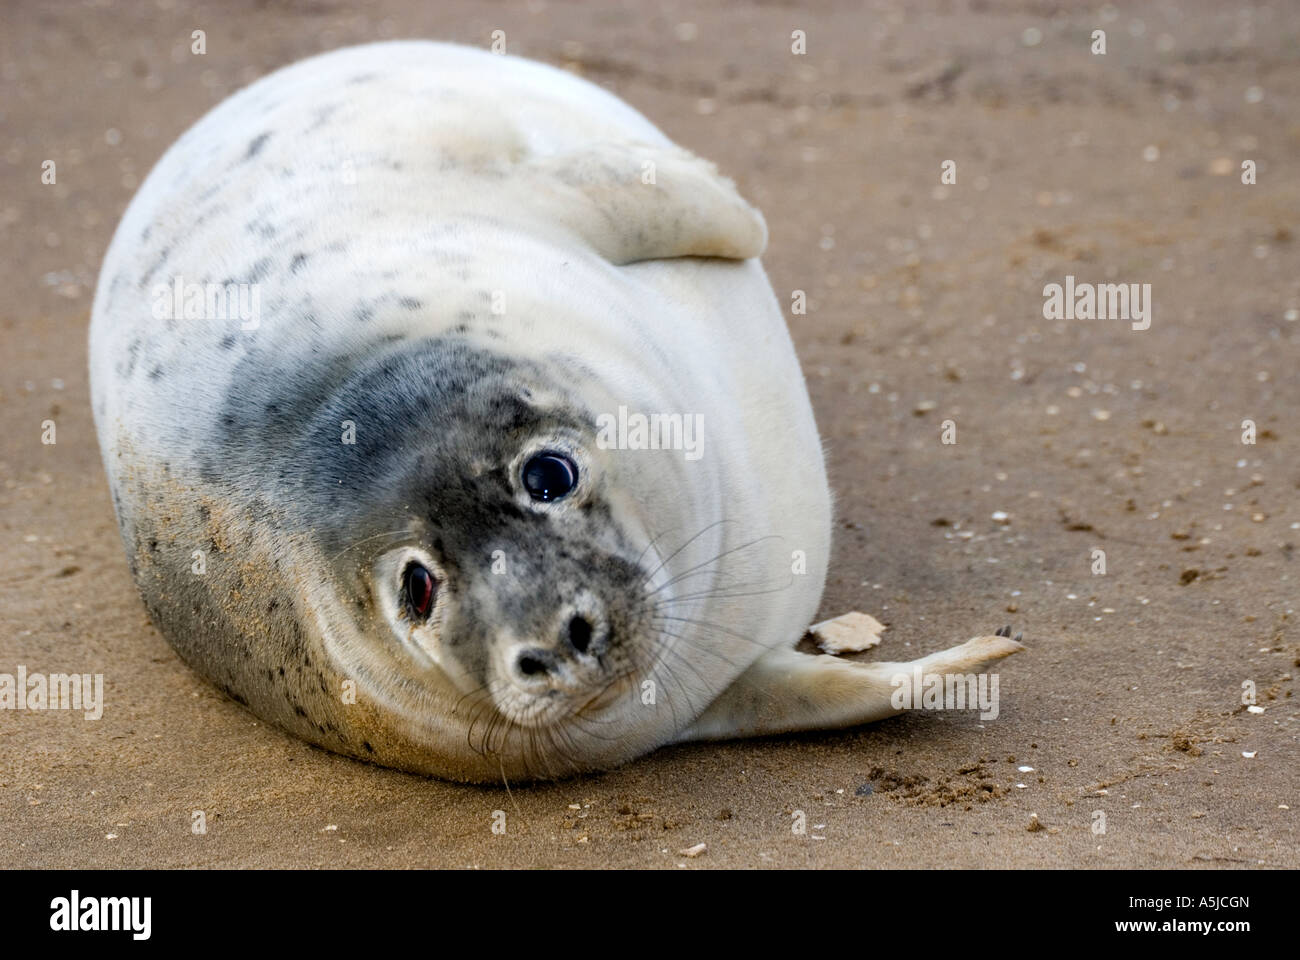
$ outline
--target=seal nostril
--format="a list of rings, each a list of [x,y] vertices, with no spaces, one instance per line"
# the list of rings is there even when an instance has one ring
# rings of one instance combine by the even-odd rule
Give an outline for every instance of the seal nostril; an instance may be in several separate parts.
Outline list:
[[[583,654],[587,653],[591,643],[592,635],[592,626],[588,620],[580,615],[575,615],[569,622],[568,630],[570,643],[574,649]]]
[[[518,668],[523,675],[528,676],[534,676],[547,673],[548,669],[545,663],[540,659],[534,656],[526,655],[521,655],[517,662]]]

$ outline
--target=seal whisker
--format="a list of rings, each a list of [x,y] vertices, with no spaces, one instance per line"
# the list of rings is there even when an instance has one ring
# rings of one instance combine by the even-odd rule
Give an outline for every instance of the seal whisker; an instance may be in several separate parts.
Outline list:
[[[667,641],[670,637],[674,639],[676,635],[665,629],[660,629],[656,642],[662,646],[663,651],[667,656],[660,659],[659,663],[667,674],[669,680],[680,692],[690,715],[695,715],[703,705],[697,706],[690,691],[677,673],[668,657],[687,666],[707,690],[707,683],[689,659],[676,652]],[[681,728],[671,695],[668,700],[670,711],[673,717],[675,731]]]
[[[458,711],[461,704],[468,698],[479,694],[489,689],[490,681],[462,695],[453,703],[452,712],[454,714]]]
[[[514,722],[498,708],[493,703],[488,723],[488,748],[490,752],[505,752],[512,731],[516,729],[523,730],[522,726]]]
[[[334,562],[344,554],[366,543],[383,537],[392,538],[402,535],[409,535],[410,531],[405,528],[397,530],[378,533],[361,539],[334,554],[328,558],[330,562]]]
[[[744,634],[716,624],[694,618],[674,616],[665,614],[656,614],[656,619],[681,622],[717,630],[739,640],[752,644],[757,643],[752,638]]]
[[[576,772],[580,768],[578,757],[581,752],[571,735],[571,731],[564,727],[554,726],[544,730],[550,748],[559,754],[560,759],[564,761],[567,767],[566,773]]]
[[[746,664],[739,664],[714,650],[694,642],[693,638],[685,634],[672,631],[665,627],[661,627],[662,632],[669,636],[688,644],[699,651],[725,663],[734,668],[743,669]],[[694,665],[683,658],[683,662],[695,670]]]
[[[684,543],[676,550],[667,557],[662,559],[661,563],[651,571],[643,580],[643,584],[648,584],[655,575],[692,543],[710,530],[722,524],[735,521],[723,518],[707,525]]]
[[[496,705],[493,686],[496,681],[490,681],[472,693],[480,697],[479,701],[473,705],[466,732],[467,744],[472,751],[481,755],[490,756],[496,752],[492,747],[491,741],[494,731],[495,722],[501,715]],[[473,741],[474,728],[485,718],[487,722],[480,745],[476,747]]]
[[[669,599],[654,602],[654,609],[666,609],[680,603],[705,599],[732,599],[745,597],[766,595],[788,589],[794,585],[793,574],[789,582],[773,587],[743,592],[724,593],[720,591],[709,591],[697,594],[673,597]]]
[[[558,747],[554,738],[554,729],[550,727],[531,727],[529,731],[529,741],[534,754],[539,760],[546,773],[546,779],[555,780],[563,776],[566,771],[561,768],[561,773],[557,776],[550,763],[554,759],[563,760],[567,765],[568,761],[563,749]],[[545,749],[539,749],[538,745],[539,739]]]
[[[778,535],[772,534],[752,540],[724,551],[712,558],[684,571],[648,593],[647,596],[653,596],[666,588],[679,582],[687,576],[730,555],[754,546],[767,540],[776,539],[784,539]]]
[[[656,543],[660,539],[669,531],[665,530],[651,538],[639,553],[636,560],[633,565],[639,567],[646,554]],[[660,566],[655,568],[649,576],[651,576],[662,567],[662,556],[656,549],[656,555],[660,556],[661,560]]]
[[[498,757],[502,781],[511,802],[520,818],[525,820],[522,810],[513,796],[506,774],[504,766],[504,758]]]
[[[707,690],[710,686],[707,680],[699,671],[694,663],[690,659],[683,656],[670,645],[665,644],[664,652],[688,668],[700,682],[702,688]],[[689,644],[726,662],[730,665],[737,666],[731,661],[713,651],[693,643],[692,639],[682,634],[673,631],[664,626],[658,628],[661,636],[673,638]],[[681,687],[684,692],[686,687]]]

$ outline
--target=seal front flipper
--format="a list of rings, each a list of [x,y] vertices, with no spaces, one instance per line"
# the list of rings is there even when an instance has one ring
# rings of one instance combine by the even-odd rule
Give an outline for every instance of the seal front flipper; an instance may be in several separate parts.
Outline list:
[[[530,160],[521,202],[553,224],[572,232],[617,266],[644,260],[691,256],[742,259],[761,256],[768,238],[763,215],[740,196],[731,180],[722,176],[714,165],[677,146],[620,141],[597,143],[576,151]]]
[[[909,662],[857,662],[826,655],[808,655],[792,649],[774,649],[760,658],[729,686],[690,727],[677,737],[677,741],[729,739],[809,730],[843,728],[875,721],[904,712],[908,707],[895,706],[900,676],[909,684],[918,670],[920,676],[977,674],[996,661],[1024,649],[1022,643],[1000,634],[974,638],[958,646]]]

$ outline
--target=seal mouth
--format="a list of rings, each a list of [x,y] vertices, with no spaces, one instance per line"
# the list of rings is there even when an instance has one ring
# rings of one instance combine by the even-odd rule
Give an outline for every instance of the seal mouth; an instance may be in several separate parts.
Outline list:
[[[572,715],[567,699],[556,693],[539,697],[513,691],[507,695],[494,697],[497,711],[507,723],[524,728],[541,728],[551,726]]]
[[[600,713],[613,706],[621,695],[625,694],[623,687],[631,680],[632,675],[629,671],[615,677],[600,691],[580,705],[572,712],[572,716],[581,718],[591,713]]]
[[[538,694],[512,687],[498,692],[493,697],[497,711],[506,722],[521,727],[535,729],[557,726],[570,720],[589,720],[613,707],[625,693],[632,673],[622,672],[601,685],[597,690],[565,691],[553,689]]]

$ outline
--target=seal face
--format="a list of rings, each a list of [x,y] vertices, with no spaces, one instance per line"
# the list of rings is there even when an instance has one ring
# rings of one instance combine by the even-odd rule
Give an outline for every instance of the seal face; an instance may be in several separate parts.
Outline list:
[[[792,653],[819,604],[829,548],[830,504],[820,445],[798,363],[759,257],[767,238],[762,218],[711,165],[675,146],[628,105],[574,76],[534,63],[443,44],[403,42],[344,49],[287,67],[229,98],[178,139],[150,174],[120,223],[102,268],[89,331],[93,410],[130,569],[155,624],[191,666],[260,716],[333,751],[460,781],[555,776],[616,765],[671,741],[853,723],[881,715],[880,679],[862,666]]]
[[[415,665],[440,670],[477,706],[490,704],[510,723],[536,728],[568,716],[645,666],[637,641],[651,620],[646,570],[637,564],[632,537],[615,518],[600,458],[595,456],[594,417],[563,398],[541,368],[471,347],[450,337],[408,343],[370,359],[338,385],[311,422],[281,438],[289,454],[285,471],[265,494],[269,501],[311,503],[311,509],[293,522],[329,558],[332,589],[357,636],[371,634],[377,621]],[[231,431],[218,445],[214,463],[249,458],[273,428],[256,410],[230,415]],[[362,409],[383,411],[350,445],[336,443],[337,424]],[[551,474],[550,462],[570,470],[571,484],[550,481],[544,496],[529,488],[530,473]]]

